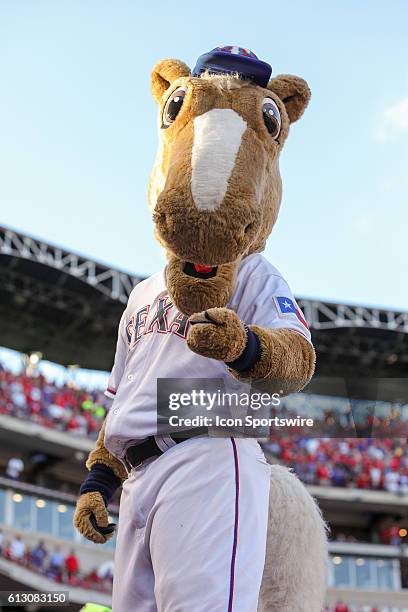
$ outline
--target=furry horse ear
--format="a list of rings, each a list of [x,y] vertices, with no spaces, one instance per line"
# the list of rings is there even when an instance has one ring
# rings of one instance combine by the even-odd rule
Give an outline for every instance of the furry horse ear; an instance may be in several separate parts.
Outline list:
[[[151,91],[156,103],[160,101],[163,94],[168,88],[172,82],[181,77],[186,76],[190,76],[191,72],[188,66],[180,60],[174,59],[166,59],[157,63],[154,67],[151,74]]]
[[[271,79],[267,87],[281,99],[285,106],[290,122],[292,123],[298,120],[302,115],[307,106],[311,96],[311,92],[307,83],[305,80],[299,77],[291,75],[279,75],[272,79]]]

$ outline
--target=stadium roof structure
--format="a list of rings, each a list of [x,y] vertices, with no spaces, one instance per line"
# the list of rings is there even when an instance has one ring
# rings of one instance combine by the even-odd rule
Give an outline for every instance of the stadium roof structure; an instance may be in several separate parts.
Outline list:
[[[142,278],[106,265],[6,227],[0,227],[0,345],[24,352],[41,351],[46,359],[66,365],[77,364],[85,368],[109,370],[112,365],[118,322],[131,290]],[[318,375],[334,377],[406,377],[408,370],[408,312],[396,312],[390,310],[299,298],[299,302],[310,325],[318,355]]]
[[[141,279],[135,276],[96,262],[90,259],[5,227],[0,227],[0,345],[26,353],[41,351],[45,359],[65,365],[77,364],[85,368],[107,370],[111,368],[114,348],[116,340],[118,322],[132,289]]]

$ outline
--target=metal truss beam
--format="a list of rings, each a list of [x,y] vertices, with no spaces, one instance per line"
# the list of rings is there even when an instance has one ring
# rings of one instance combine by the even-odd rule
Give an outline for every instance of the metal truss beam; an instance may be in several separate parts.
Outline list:
[[[104,265],[77,254],[68,252],[31,237],[0,226],[0,254],[28,260],[45,265],[70,275],[86,283],[112,299],[126,304],[130,293],[134,286],[143,279],[136,276]]]
[[[28,260],[43,264],[77,278],[98,290],[103,294],[116,301],[126,304],[130,293],[134,286],[143,279],[136,276],[96,262],[90,259],[48,244],[42,241],[4,227],[0,227],[0,255],[6,255]],[[355,328],[378,329],[408,334],[408,312],[397,312],[378,308],[332,303],[317,300],[299,299],[299,304],[303,310],[311,328],[315,330],[323,330],[345,328]]]
[[[298,301],[311,328],[315,330],[320,330],[344,328],[355,328],[378,329],[399,332],[408,333],[408,312],[398,312],[369,307],[332,303],[314,300],[300,299]]]

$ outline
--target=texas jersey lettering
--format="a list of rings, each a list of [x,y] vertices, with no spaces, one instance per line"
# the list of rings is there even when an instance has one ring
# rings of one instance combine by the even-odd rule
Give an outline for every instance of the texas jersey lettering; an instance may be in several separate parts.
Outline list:
[[[181,338],[186,339],[187,337],[189,322],[188,316],[177,311],[175,316],[169,324],[169,317],[173,315],[175,308],[168,295],[157,300],[156,307],[154,314],[147,325],[148,316],[151,311],[151,305],[148,304],[144,306],[131,316],[126,325],[126,336],[129,347],[139,342],[143,335],[155,332],[164,334],[173,333]]]

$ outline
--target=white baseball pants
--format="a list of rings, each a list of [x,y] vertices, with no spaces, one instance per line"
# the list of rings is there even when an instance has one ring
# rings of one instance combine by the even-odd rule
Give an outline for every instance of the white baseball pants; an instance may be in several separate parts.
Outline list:
[[[133,469],[124,485],[121,500],[115,562],[113,593],[113,612],[256,612],[265,559],[270,481],[270,468],[258,443],[251,439],[194,437],[169,449],[162,456],[147,461],[139,467]]]

